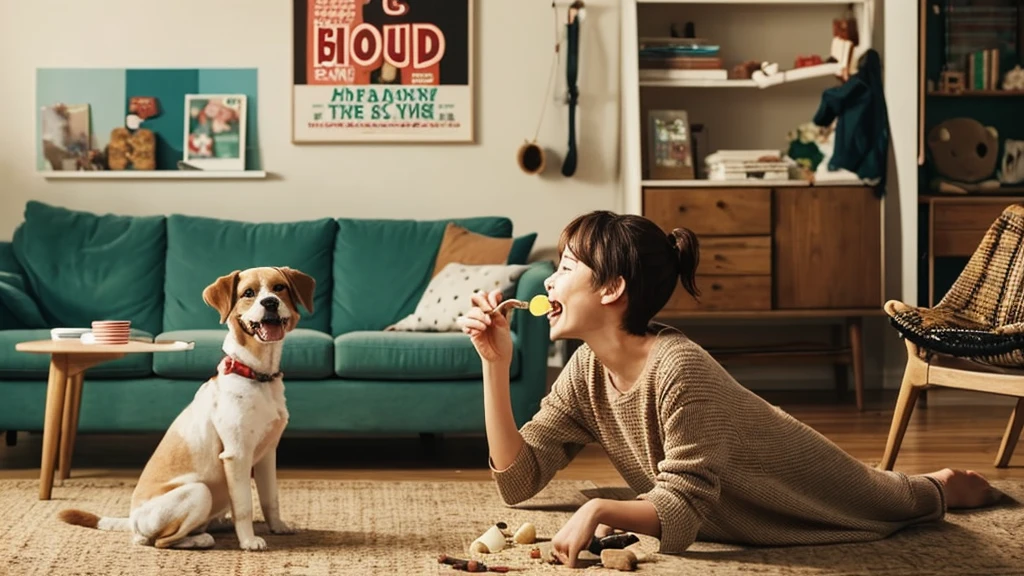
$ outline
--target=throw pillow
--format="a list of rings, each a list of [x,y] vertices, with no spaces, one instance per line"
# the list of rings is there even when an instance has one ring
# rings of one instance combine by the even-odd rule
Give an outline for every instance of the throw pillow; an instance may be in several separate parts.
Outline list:
[[[448,264],[457,263],[468,265],[493,265],[502,264],[506,262],[513,244],[513,238],[497,238],[473,232],[450,221],[446,226],[439,251],[436,257],[432,277],[436,277]]]
[[[514,238],[508,257],[507,264],[527,264],[538,233],[535,232]]]
[[[520,276],[531,266],[525,265],[467,265],[459,263],[449,263],[430,282],[414,312],[398,322],[385,329],[389,331],[414,331],[451,332],[461,330],[456,321],[471,307],[470,297],[476,292],[501,289],[504,300],[514,295]]]

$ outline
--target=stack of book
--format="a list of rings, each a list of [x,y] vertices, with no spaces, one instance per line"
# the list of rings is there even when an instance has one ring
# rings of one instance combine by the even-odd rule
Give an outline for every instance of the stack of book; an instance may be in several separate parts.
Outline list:
[[[719,55],[719,46],[698,38],[641,38],[639,44],[639,77],[641,81],[666,81],[700,79],[724,80],[728,78],[728,74]]]
[[[707,169],[708,180],[717,181],[731,181],[762,180],[777,181],[790,179],[790,164],[785,161],[776,150],[720,150],[706,157],[705,162]]]
[[[969,91],[978,90],[998,90],[1001,76],[1000,49],[996,48],[975,51],[966,55],[964,88]]]

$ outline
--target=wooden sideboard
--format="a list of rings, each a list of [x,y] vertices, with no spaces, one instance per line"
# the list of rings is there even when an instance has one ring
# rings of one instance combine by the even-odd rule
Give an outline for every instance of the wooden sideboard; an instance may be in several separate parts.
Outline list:
[[[818,348],[767,347],[756,351],[711,350],[722,362],[764,360],[790,361],[794,357],[814,358],[840,366],[844,376],[847,365],[852,365],[858,409],[863,407],[863,379],[862,316],[881,315],[884,301],[883,202],[873,188],[864,186],[705,187],[644,187],[642,213],[667,231],[683,225],[698,234],[701,250],[696,282],[702,294],[698,303],[679,286],[658,319],[672,321],[700,318],[760,319],[806,317],[836,318],[846,323],[846,338],[830,347]],[[846,387],[842,377],[837,377],[839,388]]]

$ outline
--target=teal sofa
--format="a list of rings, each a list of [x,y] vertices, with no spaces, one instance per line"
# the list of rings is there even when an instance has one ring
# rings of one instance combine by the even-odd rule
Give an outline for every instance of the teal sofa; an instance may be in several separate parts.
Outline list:
[[[48,356],[15,351],[17,342],[49,338],[50,327],[88,327],[94,319],[130,319],[136,337],[196,342],[193,351],[129,355],[86,371],[79,432],[156,432],[165,430],[205,380],[215,373],[226,331],[216,312],[202,301],[202,289],[224,273],[259,265],[293,266],[317,279],[312,315],[307,311],[284,343],[282,364],[291,419],[287,432],[372,434],[483,433],[482,365],[467,336],[459,332],[396,332],[383,329],[414,311],[428,284],[447,222],[454,222],[478,234],[511,239],[513,222],[501,216],[427,221],[375,219],[327,218],[296,222],[247,222],[180,215],[135,217],[74,211],[30,200],[11,242],[0,242],[0,431],[40,431],[43,425]],[[511,396],[516,420],[521,425],[535,413],[545,392],[549,337],[547,320],[516,311],[512,320],[514,356],[511,372]],[[517,281],[516,296],[526,299],[543,291],[543,281],[553,270],[552,262],[533,262]],[[515,236],[508,264],[526,264],[536,233]]]

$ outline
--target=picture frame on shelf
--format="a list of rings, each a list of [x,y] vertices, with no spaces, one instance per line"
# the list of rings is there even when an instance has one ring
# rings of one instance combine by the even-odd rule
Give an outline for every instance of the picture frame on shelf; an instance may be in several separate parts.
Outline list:
[[[691,127],[687,112],[683,110],[651,110],[648,114],[647,128],[648,142],[648,170],[650,179],[691,180],[695,178],[695,168]]]
[[[243,94],[185,94],[183,162],[200,170],[244,171],[246,158],[246,113],[247,97]]]

